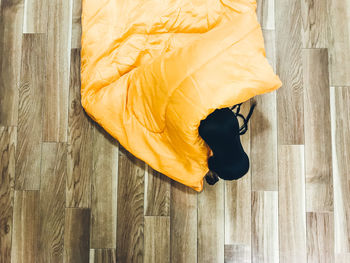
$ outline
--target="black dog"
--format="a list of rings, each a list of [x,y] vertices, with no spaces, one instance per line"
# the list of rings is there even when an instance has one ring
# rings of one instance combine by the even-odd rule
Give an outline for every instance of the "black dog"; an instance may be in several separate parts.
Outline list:
[[[243,135],[247,130],[247,124],[256,105],[254,102],[251,107],[246,119],[242,114],[239,113],[241,104],[237,104],[232,108],[227,108],[217,109],[204,120],[202,120],[198,129],[200,135],[214,153],[208,160],[208,167],[211,171],[205,177],[208,184],[212,185],[217,182],[219,177],[225,180],[235,180],[240,178],[248,172],[250,164],[249,163],[249,159],[242,146],[240,139],[240,135]],[[239,128],[239,123],[237,117],[243,118],[243,126]],[[236,112],[232,111],[237,108]]]

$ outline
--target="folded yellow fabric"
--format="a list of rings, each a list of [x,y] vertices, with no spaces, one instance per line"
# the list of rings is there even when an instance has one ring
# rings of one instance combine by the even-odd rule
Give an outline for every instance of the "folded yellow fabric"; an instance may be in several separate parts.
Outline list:
[[[198,134],[198,128],[201,120],[218,108],[228,107],[245,101],[256,95],[272,91],[280,87],[282,83],[269,64],[265,56],[264,44],[261,28],[256,16],[256,0],[83,0],[82,6],[81,93],[81,101],[86,113],[116,139],[123,147],[161,173],[200,192],[203,188],[203,178],[208,171],[207,160],[211,153],[210,149]]]

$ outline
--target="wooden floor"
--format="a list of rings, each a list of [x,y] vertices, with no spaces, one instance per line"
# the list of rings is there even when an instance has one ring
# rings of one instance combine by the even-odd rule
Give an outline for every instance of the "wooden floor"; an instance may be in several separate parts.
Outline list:
[[[254,98],[258,105],[250,123],[250,130],[243,138],[244,147],[251,157],[251,171],[241,180],[229,182],[221,181],[213,187],[206,185],[200,194],[156,172],[130,154],[85,115],[80,103],[80,26],[81,0],[0,0],[0,232],[0,263],[21,262],[162,262],[244,262],[288,262],[345,263],[350,261],[350,0],[258,0],[258,14],[264,33],[268,58],[284,84],[278,91]]]

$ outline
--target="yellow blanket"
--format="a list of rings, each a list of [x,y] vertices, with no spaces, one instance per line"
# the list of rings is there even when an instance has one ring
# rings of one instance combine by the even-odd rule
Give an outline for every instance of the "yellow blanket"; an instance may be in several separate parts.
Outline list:
[[[203,188],[203,178],[208,171],[207,160],[212,152],[198,134],[199,121],[204,119],[217,108],[228,107],[245,101],[256,95],[272,91],[280,87],[282,83],[274,73],[265,56],[264,44],[261,28],[256,16],[256,0],[83,0],[82,10],[81,91],[81,103],[88,115],[98,123],[130,152],[163,174],[200,192]]]

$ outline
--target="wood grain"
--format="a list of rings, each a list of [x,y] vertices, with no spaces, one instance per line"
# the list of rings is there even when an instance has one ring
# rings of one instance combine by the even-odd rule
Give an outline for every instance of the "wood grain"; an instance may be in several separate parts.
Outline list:
[[[4,127],[0,126],[0,212],[0,262],[11,262],[11,243],[13,215],[13,193],[15,170],[15,161],[16,139],[16,127]]]
[[[328,18],[329,14],[328,2],[332,2],[327,0],[323,1],[311,0],[301,0],[302,22],[302,32],[303,48],[328,48],[329,23]]]
[[[65,221],[64,244],[64,262],[84,263],[89,261],[89,257],[90,253],[89,249],[90,245],[89,239],[90,231],[90,209],[65,208]]]
[[[49,2],[47,37],[47,64],[46,62],[47,72],[46,76],[47,80],[47,84],[43,92],[43,141],[48,142],[67,142],[68,111],[69,76],[70,61],[71,33],[71,26],[72,20],[71,16],[72,8],[71,0],[53,0]]]
[[[62,262],[63,258],[64,231],[65,215],[65,193],[66,175],[67,147],[65,143],[43,143],[42,156],[41,176],[40,197],[40,208],[39,212],[40,220],[39,245],[39,262]]]
[[[260,263],[264,262],[268,263],[279,262],[279,255],[278,220],[278,191],[253,191],[252,194],[252,262]]]
[[[304,122],[303,117],[304,111],[303,98],[302,61],[301,50],[302,46],[301,31],[301,6],[300,1],[287,0],[285,1],[276,1],[275,5],[276,15],[275,20],[279,22],[276,25],[276,71],[280,78],[283,84],[281,88],[277,90],[277,113],[278,135],[278,143],[283,144],[304,144]]]
[[[334,236],[333,213],[325,212],[306,212],[307,236],[307,252],[308,262],[329,263],[334,262]]]
[[[198,228],[197,232],[198,246],[198,262],[223,262],[224,260],[225,227],[224,198],[224,190],[225,182],[222,179],[213,186],[205,184],[203,191],[198,197]]]
[[[118,183],[118,213],[117,226],[117,261],[122,262],[142,262],[144,255],[144,187],[145,163],[139,160],[122,148],[119,154]]]
[[[47,33],[48,12],[49,0],[24,0],[25,7],[24,8],[24,16],[23,29],[23,33]]]
[[[295,263],[307,263],[306,250],[306,228],[305,205],[305,184],[304,161],[304,146],[300,145],[280,145],[278,151],[278,163],[279,185],[278,199],[279,213],[278,221],[279,225],[279,230],[280,262]]]
[[[275,29],[275,10],[274,6],[275,4],[275,0],[257,0],[257,10],[256,10],[259,22],[260,22],[262,29]]]
[[[118,143],[100,127],[95,124],[93,153],[94,169],[92,176],[91,201],[91,221],[90,244],[91,248],[116,248],[116,231],[117,209],[117,195],[118,151]]]
[[[2,0],[0,14],[0,95],[0,125],[5,126],[17,125],[18,113],[18,89],[20,73],[21,63],[22,29],[23,21],[23,6],[24,8],[23,0]]]
[[[82,4],[81,0],[73,0],[72,20],[72,27],[71,44],[71,48],[81,48],[81,33],[82,29],[81,28],[81,22]]]
[[[23,190],[39,190],[40,184],[40,172],[42,140],[42,91],[45,86],[45,68],[46,60],[45,56],[46,44],[46,36],[43,34],[26,34],[23,36],[21,76],[20,78],[19,93],[18,118],[16,162],[16,175],[15,188]]]
[[[14,198],[13,228],[12,243],[12,262],[23,263],[34,263],[38,262],[38,246],[39,242],[38,238],[39,228],[39,191],[15,191]]]
[[[117,262],[116,257],[116,249],[90,249],[90,258],[89,263],[115,263]]]
[[[333,211],[333,193],[332,170],[332,157],[331,134],[330,111],[329,86],[328,75],[328,54],[326,49],[308,49],[303,51],[304,83],[304,110],[305,122],[307,126],[305,130],[305,158],[306,194],[306,211]]]
[[[238,244],[230,244],[226,245],[225,243],[225,257],[224,262],[227,263],[250,263],[251,261],[251,252],[250,245]]]
[[[350,137],[348,133],[350,129],[350,87],[331,87],[331,103],[332,135],[332,149],[333,171],[334,195],[334,207],[335,253],[350,253],[350,177],[349,173],[350,169]]]
[[[170,218],[171,257],[170,258],[171,262],[176,262],[187,263],[197,262],[197,193],[192,189],[172,180],[171,183]]]
[[[145,177],[145,216],[169,216],[170,208],[169,210],[170,202],[170,190],[171,182],[170,178],[160,173],[153,169],[148,165],[147,166]]]
[[[145,216],[144,221],[144,252],[145,250],[144,257],[144,263],[170,263],[170,217],[166,216]]]
[[[93,139],[94,137],[92,120],[87,115],[81,106],[80,97],[81,99],[80,90],[80,49],[73,49],[71,53],[70,89],[69,94],[69,114],[68,137],[68,162],[66,198],[66,207],[75,207],[86,208],[90,207],[91,198],[91,178],[93,171]]]

